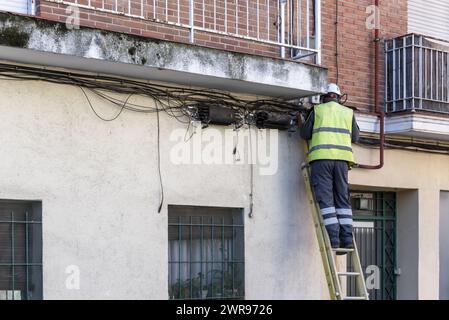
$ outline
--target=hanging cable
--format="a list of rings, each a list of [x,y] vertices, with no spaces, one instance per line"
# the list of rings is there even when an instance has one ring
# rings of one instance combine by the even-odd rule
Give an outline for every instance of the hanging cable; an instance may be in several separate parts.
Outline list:
[[[158,213],[160,213],[164,202],[164,190],[163,186],[161,169],[160,142],[160,118],[159,113],[157,110],[156,114],[157,124],[157,167],[159,180],[160,188],[160,203],[158,209]],[[158,106],[156,102],[156,109],[158,110]]]
[[[117,115],[110,119],[103,118],[103,117],[99,115],[93,106],[88,96],[83,88],[84,87],[79,86],[79,87],[82,91],[89,105],[93,112],[97,117],[103,121],[109,122],[112,121],[116,120],[121,114],[125,108],[128,101],[131,97],[133,94],[128,95]]]
[[[251,111],[264,111],[276,113],[297,112],[303,112],[305,108],[297,101],[293,103],[288,99],[277,98],[267,99],[257,99],[239,98],[223,91],[203,89],[183,88],[172,86],[103,75],[96,75],[15,65],[5,64],[0,64],[0,79],[38,81],[38,80],[56,84],[75,85],[83,89],[83,93],[96,116],[104,120],[111,120],[100,116],[93,106],[87,92],[88,91],[120,108],[116,116],[120,115],[125,109],[133,112],[152,113],[162,111],[182,123],[186,124],[190,122],[198,104],[217,105],[235,110],[240,114],[244,115]],[[127,102],[112,96],[110,92],[129,95],[137,95],[151,98],[159,103],[159,110],[151,106]]]
[[[251,127],[252,126],[248,125],[249,135],[249,150],[250,160],[249,158],[250,166],[250,189],[249,198],[250,202],[249,207],[249,212],[248,214],[249,218],[253,218],[254,195],[254,171],[252,143],[252,136]]]

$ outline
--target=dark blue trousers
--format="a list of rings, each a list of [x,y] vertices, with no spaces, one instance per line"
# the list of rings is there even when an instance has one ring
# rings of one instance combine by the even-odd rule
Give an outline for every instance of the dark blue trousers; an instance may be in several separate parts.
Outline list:
[[[353,225],[352,213],[349,193],[348,178],[348,162],[339,160],[316,160],[311,163],[311,179],[316,199],[318,202],[325,226],[328,232],[332,246],[345,246],[352,243]]]

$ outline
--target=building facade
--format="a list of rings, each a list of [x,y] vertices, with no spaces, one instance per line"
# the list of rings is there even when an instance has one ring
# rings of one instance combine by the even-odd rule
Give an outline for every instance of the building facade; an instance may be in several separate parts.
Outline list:
[[[449,47],[444,19],[432,18],[449,10],[442,1],[398,0],[392,1],[318,0],[263,1],[216,0],[1,0],[0,7],[0,106],[2,116],[0,178],[0,299],[194,299],[227,298],[252,299],[325,299],[329,296],[300,168],[304,155],[296,129],[298,112],[316,102],[329,81],[340,84],[346,105],[354,108],[363,138],[353,149],[359,166],[349,172],[356,238],[372,299],[445,299],[449,297],[449,241],[445,232],[449,227],[449,81]],[[384,156],[380,161],[381,131],[385,131]],[[377,170],[362,168],[384,162]]]

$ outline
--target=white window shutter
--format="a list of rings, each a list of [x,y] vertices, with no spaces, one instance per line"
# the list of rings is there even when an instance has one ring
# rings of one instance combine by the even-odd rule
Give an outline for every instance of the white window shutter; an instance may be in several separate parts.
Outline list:
[[[1,0],[0,3],[0,10],[18,13],[27,14],[32,14],[32,1],[30,0]]]
[[[449,1],[445,0],[408,0],[408,32],[422,34],[427,36],[449,41]]]

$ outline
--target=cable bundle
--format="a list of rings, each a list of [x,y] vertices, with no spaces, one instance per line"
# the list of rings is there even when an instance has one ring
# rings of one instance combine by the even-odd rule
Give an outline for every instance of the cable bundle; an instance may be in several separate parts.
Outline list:
[[[197,106],[206,105],[213,105],[232,109],[239,113],[240,124],[252,124],[253,115],[259,111],[271,112],[279,114],[295,112],[306,112],[301,102],[293,102],[282,99],[243,99],[222,91],[201,89],[185,88],[109,76],[77,73],[24,66],[4,64],[0,64],[0,76],[4,79],[27,80],[39,80],[57,84],[74,85],[80,87],[95,114],[104,121],[113,121],[125,110],[144,113],[164,112],[182,123],[188,123],[194,120],[199,111]],[[117,115],[110,119],[103,118],[95,111],[87,92],[94,94],[118,107],[119,111]],[[136,95],[148,97],[154,101],[154,106],[141,105],[129,102],[130,97]],[[118,99],[109,93],[113,92],[128,95],[125,100]]]

